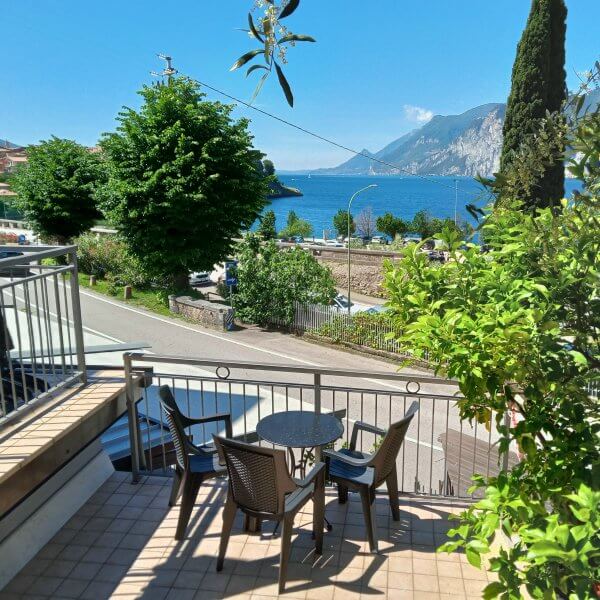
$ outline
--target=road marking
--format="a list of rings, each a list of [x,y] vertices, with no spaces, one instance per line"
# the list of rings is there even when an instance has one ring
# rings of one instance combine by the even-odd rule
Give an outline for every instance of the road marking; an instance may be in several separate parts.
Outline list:
[[[302,359],[279,352],[272,351],[258,346],[254,346],[250,344],[211,332],[204,331],[185,325],[174,320],[168,319],[143,311],[136,309],[118,302],[112,301],[95,294],[80,289],[80,293],[99,301],[169,325],[175,326],[189,331],[210,337],[242,347],[274,356],[283,358],[309,366],[318,367],[324,367],[324,365]],[[375,383],[406,394],[407,390],[387,382],[371,378],[359,378],[370,383]]]

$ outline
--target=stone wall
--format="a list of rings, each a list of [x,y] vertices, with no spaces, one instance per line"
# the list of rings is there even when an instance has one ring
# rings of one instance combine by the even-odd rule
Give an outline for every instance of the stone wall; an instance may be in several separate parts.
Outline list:
[[[191,321],[210,328],[222,331],[230,330],[233,326],[234,318],[234,312],[232,308],[202,300],[195,300],[188,296],[179,296],[169,295],[169,307],[171,312],[182,315]]]

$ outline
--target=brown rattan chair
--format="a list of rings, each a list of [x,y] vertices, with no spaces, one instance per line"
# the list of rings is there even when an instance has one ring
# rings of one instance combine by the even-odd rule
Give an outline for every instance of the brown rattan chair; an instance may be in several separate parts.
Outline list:
[[[317,463],[303,480],[293,479],[288,472],[284,450],[254,446],[246,443],[220,437],[213,436],[222,461],[226,464],[229,480],[228,494],[223,513],[223,525],[216,571],[222,571],[227,546],[237,510],[240,509],[247,517],[263,520],[272,520],[282,524],[280,568],[279,573],[279,593],[284,591],[291,544],[291,537],[295,515],[312,498],[314,506],[313,528],[317,555],[322,553],[325,497],[324,492],[325,464]]]
[[[168,385],[164,385],[159,388],[159,398],[168,424],[175,450],[176,458],[174,479],[169,502],[169,506],[174,506],[181,495],[182,501],[175,537],[178,541],[183,539],[200,486],[202,482],[213,477],[226,474],[225,468],[219,462],[215,448],[205,447],[199,447],[192,443],[185,431],[186,427],[212,422],[224,422],[227,437],[232,435],[232,427],[230,415],[226,413],[197,418],[190,418],[181,412]]]
[[[418,409],[418,402],[413,402],[403,419],[390,425],[388,431],[359,421],[354,424],[349,449],[331,450],[324,450],[323,454],[326,459],[328,479],[338,484],[339,503],[344,504],[347,500],[349,488],[360,493],[370,548],[371,552],[378,552],[378,546],[376,530],[375,491],[382,484],[386,482],[393,519],[397,521],[400,517],[396,460],[411,421]],[[384,437],[373,454],[364,453],[356,450],[357,437],[360,430],[369,432]]]

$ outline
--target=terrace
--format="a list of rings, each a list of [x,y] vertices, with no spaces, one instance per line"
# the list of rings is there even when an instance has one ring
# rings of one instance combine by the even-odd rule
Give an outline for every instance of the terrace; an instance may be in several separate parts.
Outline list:
[[[0,598],[258,598],[276,596],[280,538],[268,522],[258,534],[244,530],[241,518],[235,524],[222,573],[215,569],[227,484],[223,477],[201,487],[184,540],[173,539],[180,506],[168,507],[175,452],[157,397],[158,385],[168,383],[182,411],[195,417],[224,412],[231,414],[234,438],[268,446],[256,433],[257,422],[271,413],[292,410],[335,413],[345,428],[336,448],[348,441],[354,423],[359,420],[384,428],[401,418],[414,401],[420,408],[408,431],[397,461],[401,520],[392,520],[386,495],[377,494],[376,506],[379,554],[370,554],[359,496],[351,493],[347,504],[339,505],[334,486],[326,486],[326,515],[334,527],[325,533],[323,555],[315,555],[311,538],[312,504],[307,504],[296,519],[285,595],[294,598],[384,597],[397,598],[476,598],[488,582],[486,574],[468,565],[463,554],[437,554],[434,548],[444,541],[449,525],[446,517],[468,503],[469,476],[475,472],[491,473],[499,468],[495,434],[461,421],[454,405],[458,394],[454,383],[434,376],[181,358],[127,351],[120,366],[88,365],[92,354],[101,362],[112,352],[141,347],[142,342],[116,347],[101,346],[82,326],[79,315],[75,249],[46,248],[0,260],[0,268],[10,280],[1,284],[4,352],[0,439]],[[210,442],[212,433],[224,433],[212,425],[192,426],[187,432],[198,446]],[[359,449],[369,452],[376,437],[366,432],[358,437]],[[47,265],[43,258],[66,256],[62,266]]]

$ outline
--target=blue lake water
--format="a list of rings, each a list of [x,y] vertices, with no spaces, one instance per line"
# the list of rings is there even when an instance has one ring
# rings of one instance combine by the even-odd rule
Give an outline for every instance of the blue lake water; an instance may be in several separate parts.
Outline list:
[[[284,184],[301,189],[304,195],[300,197],[274,199],[265,210],[273,209],[276,216],[276,228],[280,231],[285,225],[288,212],[292,209],[302,218],[313,224],[313,234],[317,237],[322,237],[324,229],[329,231],[328,237],[334,237],[332,218],[340,208],[346,210],[350,198],[354,192],[370,184],[377,184],[378,187],[365,191],[354,199],[351,212],[355,216],[366,207],[371,207],[375,218],[388,212],[407,220],[411,220],[417,211],[424,209],[430,212],[432,216],[454,218],[455,200],[454,177],[430,177],[426,180],[418,177],[402,176],[331,176],[281,175],[280,179]],[[479,183],[468,177],[456,178],[458,190],[457,213],[460,218],[472,222],[472,218],[466,210],[465,205],[472,203],[483,207],[489,200],[489,196]],[[579,181],[567,180],[565,186],[568,197],[579,185]]]

